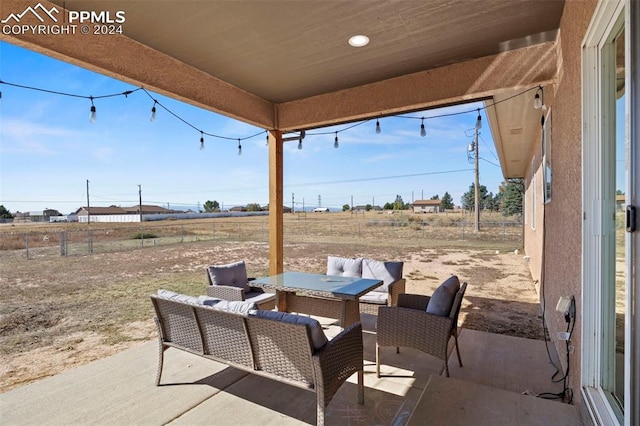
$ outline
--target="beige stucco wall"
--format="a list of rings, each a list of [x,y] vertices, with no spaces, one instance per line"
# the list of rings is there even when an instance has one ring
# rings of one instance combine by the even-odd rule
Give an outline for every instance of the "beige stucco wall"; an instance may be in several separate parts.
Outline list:
[[[541,131],[538,132],[537,143],[533,144],[530,156],[530,161],[525,176],[525,192],[523,196],[524,238],[524,252],[527,257],[532,277],[536,285],[536,288],[540,294],[540,285],[542,273],[542,253],[544,225],[543,176],[541,142]],[[545,95],[545,103],[548,99]],[[535,198],[532,197],[535,192]]]
[[[546,302],[546,319],[550,335],[554,342],[564,368],[566,369],[566,350],[563,342],[557,342],[557,332],[566,330],[566,323],[563,316],[554,310],[560,296],[576,296],[577,320],[571,343],[574,349],[569,357],[570,369],[568,385],[573,391],[574,403],[580,404],[580,364],[582,311],[581,300],[582,207],[581,192],[581,152],[582,148],[581,131],[581,51],[582,41],[598,1],[592,0],[568,0],[565,4],[558,41],[558,72],[552,111],[553,116],[551,161],[553,177],[551,202],[545,205],[546,213],[544,248],[544,295]],[[536,234],[537,243],[531,243],[533,247],[542,242],[540,234]],[[541,175],[536,181],[542,182]]]

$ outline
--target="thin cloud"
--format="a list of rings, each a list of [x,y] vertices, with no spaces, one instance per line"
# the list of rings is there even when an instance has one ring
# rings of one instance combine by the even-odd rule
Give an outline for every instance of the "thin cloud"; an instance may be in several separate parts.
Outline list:
[[[52,143],[52,139],[75,138],[81,136],[80,132],[71,131],[67,129],[55,126],[49,126],[25,120],[6,118],[3,117],[0,132],[3,142],[0,148],[3,153],[25,153],[37,156],[54,156],[58,152],[51,148],[56,145]]]

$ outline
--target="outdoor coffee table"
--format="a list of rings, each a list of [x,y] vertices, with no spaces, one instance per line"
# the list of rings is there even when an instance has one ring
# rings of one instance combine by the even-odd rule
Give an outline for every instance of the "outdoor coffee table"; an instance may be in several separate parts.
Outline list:
[[[278,311],[285,312],[297,312],[331,318],[336,318],[340,320],[340,325],[344,328],[360,320],[359,305],[359,297],[384,283],[381,280],[296,272],[286,272],[278,275],[259,278],[251,281],[251,286],[258,287],[268,290],[275,290],[276,294]]]

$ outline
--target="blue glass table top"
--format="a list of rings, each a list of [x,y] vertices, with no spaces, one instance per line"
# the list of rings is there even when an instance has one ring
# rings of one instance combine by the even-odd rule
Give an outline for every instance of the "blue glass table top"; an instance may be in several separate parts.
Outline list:
[[[278,275],[259,278],[250,282],[251,286],[282,291],[297,292],[326,296],[331,296],[343,299],[355,299],[383,284],[381,280],[339,276],[332,276],[321,274],[316,274],[296,272],[286,272]]]

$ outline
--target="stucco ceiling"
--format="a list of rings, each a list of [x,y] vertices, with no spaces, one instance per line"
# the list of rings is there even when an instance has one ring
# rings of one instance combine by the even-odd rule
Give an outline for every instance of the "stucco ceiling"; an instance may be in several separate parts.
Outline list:
[[[336,91],[476,58],[555,39],[564,0],[383,0],[332,0],[281,1],[277,0],[247,1],[52,0],[56,4],[74,10],[126,11],[124,34],[133,40],[157,50],[270,102],[280,103]],[[371,40],[368,46],[360,48],[349,47],[348,38],[356,34],[366,34]]]

